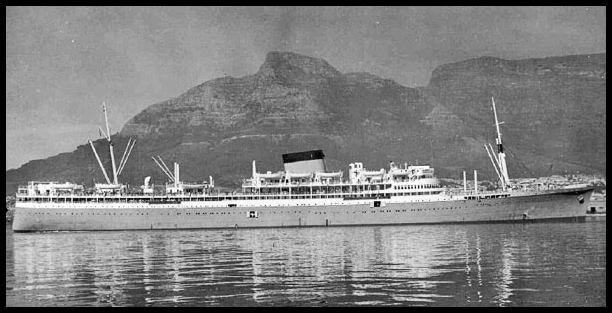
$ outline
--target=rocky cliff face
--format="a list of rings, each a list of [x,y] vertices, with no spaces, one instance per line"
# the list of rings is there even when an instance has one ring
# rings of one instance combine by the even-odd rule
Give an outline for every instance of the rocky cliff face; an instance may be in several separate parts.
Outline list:
[[[493,115],[490,109],[490,97],[495,97],[500,119],[506,122],[502,131],[506,147],[519,158],[508,157],[512,177],[551,174],[551,162],[555,173],[567,171],[605,172],[605,54],[513,61],[490,58],[480,58],[442,66],[434,71],[429,86],[413,89],[367,73],[340,73],[324,60],[286,52],[270,52],[257,73],[240,78],[226,77],[211,80],[193,88],[176,98],[152,105],[132,118],[114,138],[117,156],[121,155],[128,137],[137,137],[138,142],[124,171],[122,181],[138,186],[148,174],[159,184],[166,178],[149,157],[160,154],[167,162],[178,161],[181,165],[183,181],[202,180],[213,174],[217,184],[234,187],[250,174],[251,160],[257,160],[260,171],[282,169],[281,154],[312,149],[324,149],[329,170],[346,170],[349,162],[363,161],[368,168],[376,169],[387,166],[389,161],[432,163],[439,175],[459,177],[460,171],[478,169],[483,178],[495,175],[482,144],[494,141]],[[29,163],[16,170],[7,171],[7,187],[35,179],[68,180],[89,183],[104,180],[89,146],[83,145],[71,153]],[[98,141],[100,158],[109,160],[103,141]]]
[[[188,91],[179,97],[150,107],[131,119],[119,134],[123,137],[136,136],[148,141],[155,138],[155,142],[146,144],[151,148],[159,143],[172,143],[171,158],[181,160],[182,168],[196,168],[206,163],[214,165],[201,170],[211,172],[225,183],[234,185],[249,173],[251,160],[258,160],[262,169],[278,170],[280,166],[281,154],[308,149],[325,149],[329,166],[345,170],[349,160],[366,159],[379,167],[388,162],[389,154],[399,158],[408,148],[401,140],[426,133],[419,121],[431,109],[417,91],[366,73],[352,73],[343,75],[323,60],[290,53],[270,52],[257,74],[239,78],[228,77],[209,81]],[[362,150],[371,150],[365,156]]]
[[[471,138],[486,134],[491,126],[490,97],[495,96],[499,117],[504,123],[502,132],[505,144],[517,154],[513,159],[515,171],[524,175],[542,175],[542,169],[553,169],[554,173],[596,171],[605,172],[606,59],[604,54],[596,54],[510,61],[494,58],[479,58],[441,66],[434,71],[430,83],[426,89],[436,101],[470,127],[466,132]],[[445,130],[451,131],[454,127]]]

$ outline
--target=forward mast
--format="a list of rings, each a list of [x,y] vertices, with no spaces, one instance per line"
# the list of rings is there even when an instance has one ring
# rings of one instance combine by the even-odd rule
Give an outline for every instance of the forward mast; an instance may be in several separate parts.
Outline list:
[[[101,134],[103,134],[108,143],[113,175],[113,180],[111,181],[107,173],[93,144],[92,140],[87,140],[90,144],[106,180],[106,184],[102,184],[96,183],[95,185],[97,192],[113,192],[125,190],[125,185],[119,183],[118,177],[122,172],[134,146],[136,141],[129,138],[126,148],[120,161],[119,166],[116,165],[113,148],[114,144],[111,138],[105,102],[103,102],[103,111],[105,119],[106,129],[106,134],[101,127],[98,127]]]

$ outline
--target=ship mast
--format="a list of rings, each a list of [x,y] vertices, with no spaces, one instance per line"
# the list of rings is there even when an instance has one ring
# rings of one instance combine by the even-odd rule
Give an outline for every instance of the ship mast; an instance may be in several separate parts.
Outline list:
[[[107,139],[109,143],[109,147],[111,159],[113,174],[113,184],[118,184],[117,171],[113,150],[113,143],[110,136],[109,126],[108,121],[105,103],[103,101],[103,110],[105,118],[107,132],[106,133]]]
[[[510,180],[508,174],[506,163],[506,155],[505,155],[502,143],[500,130],[499,125],[503,123],[498,121],[498,117],[497,116],[495,102],[492,96],[492,108],[494,113],[495,119],[495,123],[497,134],[496,142],[498,150],[498,154],[497,159],[500,170],[502,181],[502,185],[505,190],[505,187],[510,186]]]
[[[113,143],[111,139],[109,126],[105,103],[103,101],[103,111],[105,119],[106,127],[106,134],[101,127],[98,127],[101,135],[102,133],[107,141],[108,141],[112,166],[113,173],[113,177],[112,183],[107,174],[105,169],[102,164],[93,144],[90,139],[89,142],[101,168],[107,182],[110,186],[112,184],[116,186],[119,185],[118,177],[122,172],[135,144],[136,140],[129,139],[128,143],[121,159],[118,168],[116,165],[113,148]]]

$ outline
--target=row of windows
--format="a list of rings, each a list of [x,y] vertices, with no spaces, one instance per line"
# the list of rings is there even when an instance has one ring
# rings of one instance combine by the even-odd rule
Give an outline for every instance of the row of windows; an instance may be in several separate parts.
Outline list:
[[[117,212],[111,213],[93,213],[85,212],[87,213],[79,212],[76,213],[72,212],[70,214],[66,212],[37,212],[31,213],[33,212],[28,212],[28,214],[39,215],[47,215],[51,214],[58,215],[74,215],[81,216],[88,215],[92,216],[107,215],[112,216],[110,215],[129,216],[140,216],[149,215],[149,213],[115,213]]]
[[[388,193],[349,194],[334,194],[324,195],[312,194],[303,195],[273,195],[251,196],[204,197],[196,198],[171,198],[179,203],[182,201],[222,201],[245,200],[283,200],[306,199],[318,199],[343,198],[350,195],[353,198],[365,198],[378,195],[383,196],[404,196],[427,195],[432,195],[439,194],[441,191],[424,191],[420,192],[405,192],[386,194]],[[96,198],[31,198],[26,197],[18,198],[19,202],[25,202],[46,203],[50,202],[57,203],[138,203],[148,203],[153,200],[144,198],[146,199]],[[415,187],[413,186],[395,186],[398,187]]]
[[[468,200],[487,199],[502,198],[506,198],[510,196],[507,194],[501,194],[499,195],[484,195],[466,196],[465,199]]]
[[[176,215],[219,215],[240,214],[249,213],[249,211],[245,212],[239,211],[223,211],[221,212],[176,212]],[[72,212],[69,215],[77,215],[84,216],[82,215],[125,216],[140,216],[149,215],[149,213],[119,213],[115,212],[111,213],[76,213]],[[451,210],[463,208],[464,207],[439,207],[435,208],[410,209],[410,212],[432,211],[445,210]],[[371,210],[370,213],[390,213],[394,210]],[[286,214],[288,213],[301,214],[303,211],[278,211],[278,214]],[[38,212],[32,213],[28,212],[28,214],[40,215],[51,214],[50,212]],[[314,211],[313,214],[327,214],[327,211]],[[395,213],[407,212],[407,209],[401,209],[403,210],[395,209]],[[340,211],[329,211],[330,214],[341,213]],[[69,214],[56,212],[55,215],[67,215]],[[270,214],[277,214],[277,211],[272,211],[270,212],[264,212]],[[170,213],[163,213],[159,215],[170,215]],[[369,211],[365,210],[360,213],[366,213]],[[345,211],[344,213],[349,214],[351,211]],[[352,211],[353,214],[357,213],[357,211]],[[311,214],[311,211],[306,212]]]
[[[394,189],[398,190],[399,189],[418,189],[435,188],[439,188],[439,186],[438,185],[430,184],[425,184],[421,185],[406,185],[394,186]]]
[[[357,202],[343,202],[321,203],[280,203],[270,204],[246,203],[241,203],[239,207],[263,207],[304,206],[316,206],[339,205],[352,205],[367,204],[371,202],[365,202],[359,201]],[[134,209],[143,208],[147,209],[164,208],[176,208],[176,205],[168,205],[160,204],[159,206],[141,205],[118,205],[114,207],[115,209],[128,208]],[[411,193],[394,193],[393,196],[427,195],[429,195],[429,192],[415,192]],[[226,207],[236,207],[239,206],[235,203],[229,203]],[[194,209],[194,207],[183,206],[182,209]],[[414,202],[431,201],[429,200],[415,200]],[[360,200],[360,198],[351,198],[351,200]],[[63,208],[62,206],[58,205],[54,208]],[[219,206],[214,205],[209,207],[216,208]],[[369,199],[372,197],[362,197],[365,199]],[[85,208],[78,208],[81,209],[87,209]],[[434,192],[430,193],[434,195]]]

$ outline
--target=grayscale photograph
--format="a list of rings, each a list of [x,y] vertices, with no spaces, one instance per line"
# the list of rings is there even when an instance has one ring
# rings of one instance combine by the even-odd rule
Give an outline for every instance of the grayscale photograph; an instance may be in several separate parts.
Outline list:
[[[355,6],[113,7],[43,7],[7,6],[6,17],[6,307],[606,307],[606,7],[577,6],[537,7],[359,7]]]

